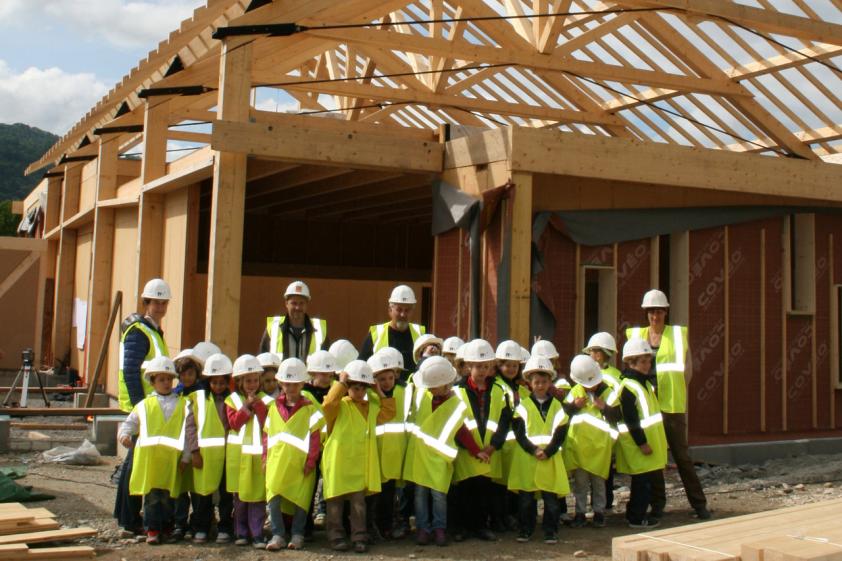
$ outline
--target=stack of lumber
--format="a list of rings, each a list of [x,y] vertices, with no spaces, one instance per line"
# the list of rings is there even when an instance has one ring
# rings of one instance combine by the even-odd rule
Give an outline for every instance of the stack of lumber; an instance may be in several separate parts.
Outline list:
[[[94,549],[87,546],[49,547],[36,547],[30,548],[28,544],[38,544],[74,540],[79,538],[95,536],[97,532],[94,528],[84,528],[61,529],[53,514],[49,510],[42,508],[27,508],[19,503],[1,503],[0,508],[0,560],[26,560],[35,559],[66,560],[88,558],[94,557]]]
[[[842,499],[793,507],[615,538],[612,544],[612,561],[842,561]]]

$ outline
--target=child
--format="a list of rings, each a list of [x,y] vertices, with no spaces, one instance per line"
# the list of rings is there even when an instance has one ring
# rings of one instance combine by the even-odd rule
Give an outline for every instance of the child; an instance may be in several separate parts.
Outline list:
[[[651,528],[659,525],[659,519],[646,515],[651,499],[651,488],[653,480],[665,468],[667,444],[658,400],[653,386],[654,376],[650,376],[653,357],[652,347],[644,339],[630,339],[623,347],[623,360],[625,367],[622,375],[620,399],[623,421],[618,425],[619,435],[616,456],[617,472],[631,474],[631,490],[626,512],[626,518],[631,528]]]
[[[274,400],[280,393],[276,376],[281,362],[278,356],[273,353],[266,352],[260,354],[256,357],[263,368],[263,374],[261,378],[261,388],[263,392]]]
[[[303,395],[320,408],[324,399],[331,387],[336,381],[337,363],[336,358],[328,351],[320,350],[307,357],[307,369],[311,380],[304,385]],[[317,464],[315,477],[317,482],[306,524],[305,535],[308,538],[312,537],[315,525],[323,526],[326,514],[326,506],[323,496],[323,483],[320,466]],[[327,436],[327,426],[323,425],[321,431],[321,443],[324,444]],[[315,517],[312,516],[315,510]]]
[[[330,345],[329,350],[330,354],[334,357],[337,365],[337,372],[342,370],[350,362],[357,359],[359,355],[357,350],[350,341],[343,339],[339,339]]]
[[[231,542],[232,529],[233,495],[226,489],[225,466],[226,449],[225,440],[230,428],[226,411],[225,401],[229,394],[232,369],[231,361],[225,355],[218,353],[210,356],[204,361],[203,378],[209,390],[200,390],[191,394],[191,413],[188,417],[186,434],[191,443],[193,491],[192,496],[194,543],[207,543],[214,512],[214,494],[218,493],[218,503],[219,517],[216,542],[221,544]]]
[[[246,546],[250,537],[255,548],[264,549],[266,545],[263,535],[263,527],[266,513],[265,490],[265,480],[262,463],[263,450],[261,433],[267,414],[267,405],[273,401],[260,390],[263,369],[256,357],[246,354],[237,358],[233,365],[233,375],[237,391],[229,395],[225,401],[230,428],[227,439],[226,454],[226,476],[227,490],[234,494],[234,520],[236,536],[235,545]]]
[[[561,372],[560,366],[559,354],[556,348],[552,342],[547,340],[537,340],[534,344],[531,350],[531,356],[542,356],[548,359],[556,373],[555,390],[551,390],[554,396],[562,400],[565,398],[571,387],[569,382]]]
[[[570,365],[571,378],[576,384],[565,399],[573,410],[564,453],[564,460],[568,473],[572,473],[576,512],[571,527],[583,527],[586,523],[586,516],[588,492],[592,488],[593,527],[605,527],[605,481],[609,474],[614,443],[618,433],[609,423],[619,420],[618,393],[604,381],[598,364],[590,356],[580,355],[574,358]]]
[[[465,524],[467,530],[480,539],[488,541],[496,540],[496,536],[489,527],[489,519],[492,514],[495,480],[500,481],[503,475],[501,454],[494,453],[502,448],[507,436],[511,419],[511,412],[506,392],[500,384],[494,382],[495,352],[489,343],[481,339],[476,339],[465,345],[464,358],[471,375],[456,385],[456,394],[467,407],[467,425],[471,432],[477,446],[481,451],[475,455],[464,449],[460,449],[454,465],[454,482],[458,484],[457,496],[453,504],[462,511],[455,520]],[[453,537],[459,542],[463,537],[461,528],[457,528]]]
[[[385,396],[395,400],[395,415],[376,427],[377,440],[381,472],[381,493],[368,497],[369,509],[369,528],[373,527],[384,539],[391,539],[394,527],[394,514],[396,487],[402,477],[404,458],[406,451],[407,439],[405,423],[412,399],[412,385],[408,386],[399,380],[400,373],[403,369],[403,360],[401,352],[388,346],[377,351],[367,362],[373,373],[377,384]]]
[[[508,482],[508,488],[519,493],[519,533],[517,541],[526,542],[531,538],[536,522],[536,493],[540,492],[544,502],[543,527],[545,544],[555,544],[558,540],[557,532],[560,512],[560,497],[569,493],[568,479],[562,455],[559,451],[566,435],[567,419],[561,401],[551,395],[552,381],[555,372],[548,358],[533,355],[525,366],[524,374],[532,389],[529,398],[523,399],[516,410],[513,426],[519,448],[515,451]]]
[[[621,373],[612,363],[617,350],[614,337],[606,332],[600,332],[595,334],[589,339],[588,346],[583,349],[584,353],[590,355],[600,366],[602,373],[603,381],[609,385],[616,393],[619,400]],[[606,482],[605,499],[605,510],[613,509],[614,495],[614,479],[615,469],[613,459]]]
[[[446,358],[451,364],[455,366],[454,361],[455,363],[456,354],[459,348],[466,343],[460,338],[455,336],[451,336],[444,340],[442,346],[442,356]]]
[[[179,465],[182,456],[190,453],[177,445],[183,432],[188,409],[188,401],[172,392],[173,381],[176,376],[176,369],[172,360],[162,355],[150,360],[144,373],[154,392],[135,406],[120,428],[119,441],[126,448],[133,447],[132,436],[140,434],[135,445],[134,463],[129,484],[130,494],[143,496],[144,525],[147,531],[147,544],[156,545],[161,544],[161,534],[171,531],[173,522],[173,496],[177,496],[180,490],[181,476]]]
[[[416,365],[419,365],[421,361],[431,356],[441,356],[443,341],[439,338],[432,334],[423,334],[416,339],[413,346],[413,358]]]
[[[394,398],[387,398],[379,388],[367,363],[361,360],[354,360],[345,366],[339,377],[339,383],[333,386],[323,402],[323,409],[328,428],[328,433],[321,464],[324,481],[324,494],[327,501],[327,533],[334,551],[348,551],[349,545],[345,539],[342,518],[345,500],[350,503],[350,523],[355,553],[367,552],[366,510],[365,495],[380,492],[380,470],[376,438],[376,426],[395,416]],[[368,390],[373,387],[377,393]]]
[[[415,509],[416,541],[420,545],[428,545],[432,534],[437,546],[447,546],[445,529],[447,525],[447,495],[453,473],[453,464],[457,454],[456,439],[477,453],[481,452],[465,425],[467,405],[457,398],[451,387],[458,378],[455,370],[444,357],[431,357],[422,364],[415,376],[417,391],[408,426],[412,428],[408,443],[403,476],[405,480],[415,483],[414,505]]]
[[[277,380],[284,391],[270,404],[264,431],[266,435],[266,484],[272,531],[272,538],[265,548],[274,552],[285,547],[295,550],[303,548],[307,513],[311,503],[315,484],[315,472],[320,450],[320,430],[324,423],[324,417],[319,407],[312,401],[302,395],[304,384],[309,378],[306,365],[299,358],[288,358],[279,365]],[[291,539],[286,544],[286,531],[282,510],[282,501],[287,510],[292,510]]]

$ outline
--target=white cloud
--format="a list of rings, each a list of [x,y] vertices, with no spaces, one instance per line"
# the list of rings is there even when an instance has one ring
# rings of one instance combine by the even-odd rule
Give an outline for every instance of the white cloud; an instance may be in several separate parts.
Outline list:
[[[140,47],[152,49],[173,30],[177,29],[181,21],[191,16],[194,9],[206,3],[202,0],[39,0],[1,0],[0,5],[0,21],[8,25],[25,25],[37,18],[71,28],[89,40],[104,40],[114,46],[127,49]]]
[[[15,72],[4,60],[0,59],[0,122],[7,123],[21,122],[62,135],[108,91],[108,86],[90,73],[70,74],[56,67],[43,69],[31,67],[19,73]]]

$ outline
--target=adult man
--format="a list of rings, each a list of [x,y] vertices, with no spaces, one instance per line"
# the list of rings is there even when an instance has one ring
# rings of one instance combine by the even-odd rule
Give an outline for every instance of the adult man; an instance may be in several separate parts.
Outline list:
[[[155,357],[168,356],[168,350],[160,324],[166,314],[171,294],[170,288],[164,280],[156,278],[147,282],[141,294],[144,310],[144,314],[132,313],[121,323],[118,381],[118,397],[120,409],[129,413],[136,404],[142,401],[152,392],[152,388],[143,375],[146,365]],[[120,473],[113,516],[117,519],[125,537],[145,534],[140,514],[143,498],[129,495],[129,482],[133,461],[133,448],[129,448]]]
[[[686,415],[687,387],[692,376],[689,351],[687,327],[665,324],[669,304],[666,294],[654,288],[645,294],[641,306],[647,314],[649,326],[628,328],[626,332],[627,339],[643,339],[648,341],[655,354],[653,367],[657,375],[657,393],[668,445],[678,469],[689,502],[699,519],[707,519],[711,516],[707,508],[706,498],[688,450]],[[658,518],[662,516],[666,501],[665,483],[661,472],[659,478],[653,482],[652,497],[652,516]]]
[[[304,282],[298,280],[289,284],[284,294],[287,316],[267,316],[266,327],[260,343],[260,353],[271,352],[285,359],[293,357],[305,361],[308,356],[321,349],[327,350],[329,343],[327,336],[327,324],[326,320],[311,317],[306,313],[311,299],[309,288]]]
[[[391,321],[385,323],[371,326],[362,344],[359,358],[366,361],[375,352],[385,347],[392,347],[397,349],[403,354],[405,371],[414,372],[417,367],[413,357],[413,348],[416,339],[425,333],[425,327],[418,324],[411,323],[409,319],[417,302],[414,292],[409,286],[399,285],[394,288],[388,301],[388,313]]]

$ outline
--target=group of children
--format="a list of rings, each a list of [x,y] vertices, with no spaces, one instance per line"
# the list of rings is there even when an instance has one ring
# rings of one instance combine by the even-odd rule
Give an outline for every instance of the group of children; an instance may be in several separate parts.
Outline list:
[[[651,372],[652,350],[647,341],[632,339],[623,347],[623,373],[610,365],[617,349],[612,335],[599,332],[570,364],[568,379],[563,376],[559,355],[550,341],[537,340],[530,353],[514,341],[504,341],[495,349],[486,341],[420,335],[413,346],[418,370],[406,373],[401,352],[386,346],[366,361],[355,360],[352,344],[343,340],[308,356],[306,364],[297,358],[282,360],[270,353],[240,356],[233,362],[207,341],[170,359],[158,356],[147,363],[144,373],[154,391],[133,409],[120,429],[119,440],[125,447],[135,446],[129,491],[144,498],[144,522],[148,544],[191,537],[194,543],[207,543],[215,526],[216,541],[273,550],[302,548],[316,521],[323,522],[333,550],[364,552],[372,541],[402,537],[413,515],[416,543],[443,545],[470,537],[495,541],[497,532],[517,528],[517,541],[529,541],[536,528],[538,497],[543,501],[543,540],[555,544],[571,481],[576,515],[564,517],[573,528],[586,525],[589,493],[594,527],[605,526],[606,492],[611,493],[614,456],[617,472],[631,474],[632,483],[626,518],[632,527],[651,527],[659,522],[647,513],[652,476],[666,464],[666,444]],[[268,510],[270,540],[264,530]]]

